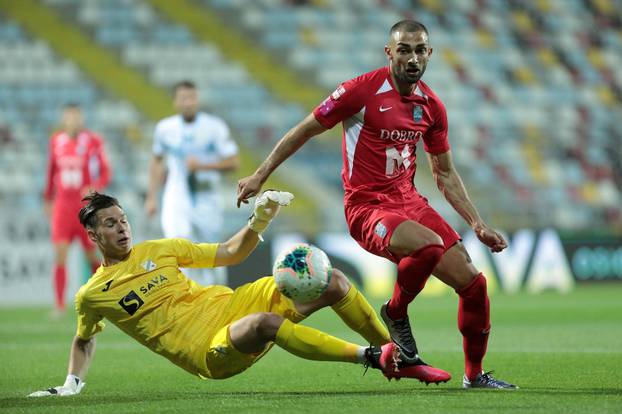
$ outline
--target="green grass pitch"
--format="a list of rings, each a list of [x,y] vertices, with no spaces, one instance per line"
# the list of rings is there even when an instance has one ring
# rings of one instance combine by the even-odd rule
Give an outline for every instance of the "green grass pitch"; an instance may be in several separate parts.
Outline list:
[[[227,380],[199,380],[134,342],[110,324],[98,338],[96,354],[82,394],[76,397],[37,399],[24,398],[33,391],[61,384],[64,380],[70,343],[75,328],[73,314],[51,323],[46,309],[0,309],[0,412],[59,413],[82,412],[94,413],[157,412],[289,413],[454,413],[493,413],[502,412],[577,413],[622,412],[622,284],[582,286],[566,295],[551,292],[539,295],[522,294],[511,296],[496,294],[492,297],[492,332],[484,368],[495,370],[495,376],[520,385],[519,391],[461,390],[463,359],[460,336],[456,324],[457,297],[419,298],[409,308],[422,354],[428,362],[450,371],[454,378],[447,384],[426,386],[413,380],[387,382],[378,372],[370,369],[364,377],[362,367],[350,364],[304,361],[276,348],[245,373]],[[351,341],[362,343],[328,308],[303,322]]]

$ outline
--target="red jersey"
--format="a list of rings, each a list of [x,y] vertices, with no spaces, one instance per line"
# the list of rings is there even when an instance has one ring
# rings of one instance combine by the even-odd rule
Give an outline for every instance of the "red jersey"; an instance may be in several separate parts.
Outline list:
[[[47,200],[53,199],[57,202],[61,201],[73,203],[79,203],[87,189],[101,190],[108,185],[110,178],[110,169],[101,138],[91,131],[83,130],[74,139],[64,132],[57,132],[50,138],[47,175],[44,195]]]
[[[356,200],[364,201],[367,197],[363,194],[398,193],[414,189],[413,181],[416,168],[416,143],[423,138],[425,151],[434,154],[443,153],[450,149],[447,137],[447,115],[443,103],[423,81],[419,81],[414,92],[409,96],[401,96],[393,85],[388,67],[383,67],[343,83],[313,111],[317,121],[325,127],[330,129],[339,122],[343,122],[343,136],[342,145],[343,161],[342,178],[344,186],[346,202],[352,199],[356,192]]]

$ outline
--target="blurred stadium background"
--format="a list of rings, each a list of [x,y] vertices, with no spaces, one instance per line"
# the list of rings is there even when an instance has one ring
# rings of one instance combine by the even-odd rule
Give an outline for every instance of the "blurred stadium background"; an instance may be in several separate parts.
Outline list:
[[[614,0],[546,0],[524,1],[480,0],[443,1],[431,0],[135,0],[0,0],[0,285],[2,304],[51,303],[53,293],[47,291],[52,258],[48,222],[41,205],[48,136],[57,126],[62,104],[75,101],[84,107],[88,127],[104,135],[113,168],[113,181],[108,191],[119,198],[131,217],[136,241],[160,236],[158,220],[147,221],[142,209],[148,178],[148,163],[155,121],[173,112],[169,87],[185,77],[198,83],[204,109],[226,119],[243,151],[243,167],[229,176],[224,195],[228,209],[227,233],[236,229],[248,215],[248,209],[235,209],[235,182],[255,169],[277,140],[342,81],[385,64],[383,49],[390,25],[404,18],[417,18],[429,27],[434,54],[424,78],[445,102],[450,122],[450,138],[457,165],[478,208],[489,222],[512,236],[512,248],[494,259],[474,241],[467,229],[434,187],[421,147],[417,186],[464,235],[476,261],[505,290],[571,289],[577,281],[622,280],[622,70],[622,3]],[[248,268],[232,269],[229,276],[232,286],[270,270],[270,256],[282,243],[303,238],[316,242],[373,294],[382,298],[390,288],[391,266],[364,255],[348,237],[342,210],[340,130],[314,140],[276,173],[275,184],[293,191],[299,199],[276,223]],[[74,288],[84,279],[73,276]]]
[[[158,412],[207,410],[233,412],[383,412],[411,407],[419,412],[462,412],[484,409],[495,412],[621,412],[622,285],[622,2],[611,0],[0,0],[0,354],[0,411],[23,412]],[[41,402],[24,399],[26,393],[62,382],[69,341],[76,327],[72,313],[53,321],[47,317],[53,302],[51,283],[52,251],[42,197],[48,137],[57,128],[62,106],[75,101],[84,108],[87,126],[104,136],[114,173],[109,192],[118,197],[130,216],[136,242],[161,236],[159,220],[147,220],[143,211],[153,130],[156,120],[173,112],[169,87],[180,78],[192,79],[199,85],[203,108],[227,120],[242,151],[242,169],[228,176],[223,195],[227,209],[227,234],[235,230],[249,216],[249,208],[235,209],[236,180],[252,172],[282,135],[343,81],[386,64],[383,49],[390,26],[403,18],[415,18],[428,26],[434,54],[424,78],[445,102],[450,122],[450,140],[457,165],[478,208],[489,223],[509,234],[511,245],[504,253],[492,256],[476,240],[434,187],[421,147],[416,185],[461,233],[475,263],[487,274],[492,295],[494,334],[486,364],[499,370],[500,376],[522,386],[519,394],[457,393],[463,358],[455,318],[456,296],[433,279],[410,309],[416,317],[417,337],[431,362],[451,371],[455,380],[432,390],[407,381],[389,383],[352,365],[335,367],[293,359],[277,349],[247,373],[223,382],[199,382],[141,347],[110,325],[98,344],[99,353],[87,382],[92,382],[80,398]],[[303,239],[315,242],[366,291],[376,308],[390,293],[395,270],[388,262],[365,253],[348,236],[342,211],[340,128],[312,141],[278,171],[271,185],[295,192],[298,199],[275,222],[247,263],[229,270],[232,287],[271,271],[271,258],[284,244]],[[361,341],[328,311],[316,314],[307,322],[351,341]],[[78,247],[71,254],[71,294],[89,275]],[[298,377],[283,381],[294,369]]]

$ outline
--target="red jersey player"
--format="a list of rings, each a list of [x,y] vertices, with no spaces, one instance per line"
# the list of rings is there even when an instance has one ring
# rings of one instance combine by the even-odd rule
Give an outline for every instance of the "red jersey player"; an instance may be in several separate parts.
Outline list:
[[[53,274],[53,281],[55,296],[55,310],[57,314],[63,312],[65,305],[64,300],[67,278],[65,265],[70,244],[74,239],[78,238],[94,271],[99,265],[95,250],[95,246],[89,239],[86,232],[77,218],[82,205],[81,199],[92,190],[102,190],[110,181],[110,170],[102,140],[99,136],[84,128],[81,109],[78,105],[70,104],[64,108],[62,119],[62,129],[51,136],[49,144],[48,166],[44,196],[46,210],[51,219],[51,236],[55,251],[55,258]]]
[[[417,191],[414,185],[416,143],[422,140],[438,187],[453,207],[473,229],[480,241],[496,253],[508,246],[502,236],[483,221],[469,197],[458,173],[454,167],[447,137],[447,118],[444,104],[421,79],[432,53],[426,27],[419,22],[404,20],[393,25],[385,50],[389,65],[343,83],[307,117],[284,136],[253,175],[240,180],[238,184],[238,205],[256,194],[270,174],[309,139],[342,121],[343,127],[343,165],[342,176],[345,192],[344,209],[351,236],[365,249],[395,262],[398,269],[397,280],[392,297],[380,310],[393,340],[401,350],[401,358],[406,369],[421,368],[420,379],[435,383],[443,376],[421,361],[407,314],[407,306],[423,288],[431,272],[459,294],[458,326],[463,336],[463,348],[465,355],[465,373],[462,384],[466,388],[516,388],[516,386],[494,378],[482,370],[482,361],[486,350],[490,324],[486,279],[473,265],[457,234]]]

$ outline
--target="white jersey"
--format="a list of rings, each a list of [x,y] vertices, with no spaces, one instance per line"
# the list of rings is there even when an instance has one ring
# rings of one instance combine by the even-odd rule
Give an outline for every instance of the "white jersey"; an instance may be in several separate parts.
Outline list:
[[[191,156],[196,157],[200,163],[217,162],[237,154],[238,150],[237,145],[230,136],[229,129],[223,120],[217,117],[200,111],[193,122],[185,122],[180,114],[163,119],[157,124],[154,135],[153,150],[154,155],[166,157],[168,172],[163,194],[161,220],[163,233],[166,238],[185,238],[197,242],[219,242],[224,219],[220,194],[221,171],[197,171],[191,174],[186,167],[186,159]],[[202,284],[226,283],[226,274],[223,267],[219,269],[183,269],[186,275]]]
[[[204,196],[218,191],[222,173],[218,171],[198,171],[193,174],[189,173],[186,167],[186,159],[190,156],[194,156],[202,163],[213,163],[237,154],[238,150],[236,143],[230,137],[229,129],[223,120],[215,116],[200,111],[196,116],[194,121],[189,123],[184,121],[181,115],[176,115],[163,119],[157,124],[154,135],[153,153],[158,156],[166,156],[167,160],[168,173],[164,191],[165,200],[169,198],[184,200],[191,203],[198,201]]]

